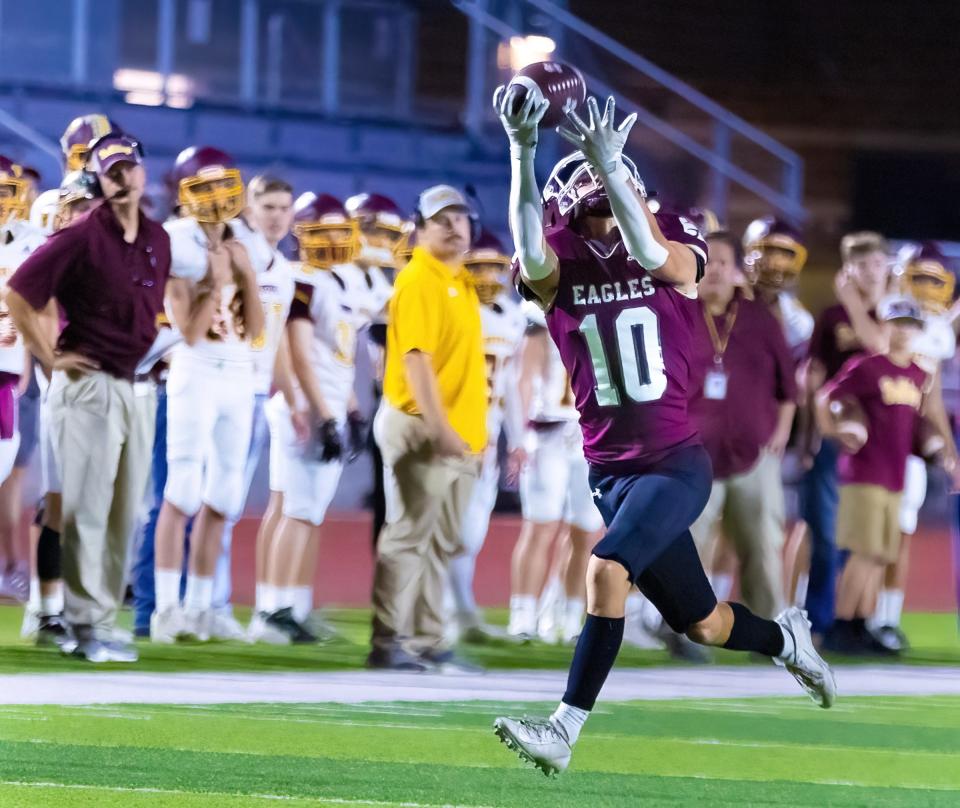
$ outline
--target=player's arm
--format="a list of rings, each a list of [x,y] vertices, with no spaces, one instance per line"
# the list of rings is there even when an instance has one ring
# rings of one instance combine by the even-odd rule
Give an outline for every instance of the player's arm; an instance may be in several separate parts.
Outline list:
[[[213,323],[220,288],[212,283],[194,285],[189,279],[170,277],[166,287],[166,309],[169,318],[174,327],[178,329],[183,336],[185,343],[192,346],[204,338]]]
[[[6,292],[5,302],[15,325],[22,337],[26,346],[46,368],[52,368],[56,360],[55,348],[56,342],[50,339],[50,332],[48,324],[44,320],[42,311],[36,310],[20,293],[9,287]]]
[[[432,438],[436,451],[443,456],[462,456],[469,450],[468,446],[450,424],[443,408],[436,375],[433,368],[431,355],[419,350],[411,350],[404,354],[404,367],[415,403]]]
[[[509,201],[509,222],[523,282],[545,305],[551,303],[556,292],[558,281],[558,262],[556,256],[546,243],[543,230],[542,205],[534,167],[539,122],[550,103],[545,100],[535,106],[535,95],[530,92],[517,114],[513,114],[514,90],[500,86],[495,93],[493,102],[510,142],[511,168],[511,181]]]
[[[292,371],[315,417],[321,421],[329,421],[333,417],[323,395],[314,368],[313,356],[314,348],[313,338],[314,324],[310,308],[315,288],[298,282],[288,317],[286,332],[289,348]]]
[[[849,316],[852,329],[866,353],[882,353],[888,350],[888,339],[882,327],[870,314],[856,285],[850,272],[843,268],[836,276],[834,285],[837,297]]]
[[[238,280],[244,302],[243,313],[245,333],[247,339],[252,342],[258,339],[263,334],[265,326],[265,315],[260,301],[258,285],[255,272],[247,250],[242,244],[234,240],[228,240],[223,244],[230,258],[231,269]]]
[[[589,123],[585,122],[572,111],[567,114],[573,129],[558,128],[559,134],[582,151],[601,178],[625,246],[631,256],[645,269],[662,281],[678,286],[684,291],[693,291],[698,279],[698,259],[688,246],[667,239],[640,194],[622,158],[622,151],[636,118],[636,113],[627,116],[618,128],[614,128],[615,106],[614,98],[609,96],[602,117],[595,98],[588,98]]]
[[[943,398],[942,381],[942,370],[938,367],[937,371],[932,378],[929,389],[924,397],[922,412],[931,422],[945,441],[944,458],[944,467],[950,470],[956,465],[958,453],[945,403]]]
[[[549,337],[546,329],[538,326],[531,325],[527,330],[521,346],[517,385],[518,396],[522,413],[525,417],[529,414],[532,405],[534,380],[542,376],[548,357],[548,348],[547,341]]]

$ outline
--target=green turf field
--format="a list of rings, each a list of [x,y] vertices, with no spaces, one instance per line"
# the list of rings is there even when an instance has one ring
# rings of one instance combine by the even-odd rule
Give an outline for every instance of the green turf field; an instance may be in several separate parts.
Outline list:
[[[343,670],[362,666],[369,649],[369,611],[356,609],[326,611],[326,616],[341,635],[339,639],[326,645],[297,647],[252,646],[237,642],[207,644],[199,648],[194,644],[185,643],[174,646],[161,646],[142,641],[137,644],[142,659],[128,668],[144,671],[214,671]],[[92,667],[85,661],[61,657],[49,649],[38,649],[18,638],[23,609],[16,607],[0,607],[0,673],[42,672],[51,670],[88,671]],[[902,659],[905,664],[960,665],[960,650],[955,617],[949,614],[907,614],[903,626],[913,642],[913,649]],[[500,645],[462,649],[464,655],[487,667],[500,669],[523,668],[555,669],[568,667],[571,655],[570,648],[533,643],[525,646]],[[671,660],[666,651],[641,651],[624,646],[618,659],[618,665],[639,667],[661,665]],[[751,664],[747,655],[720,650],[715,653],[716,662],[724,664]],[[507,615],[503,611],[488,610],[488,618],[505,624]],[[130,614],[123,612],[121,623],[129,626]],[[238,615],[245,621],[246,610],[238,609]],[[110,670],[123,669],[123,665],[113,665]]]
[[[542,707],[468,703],[355,705],[131,706],[0,708],[0,806],[179,806],[305,805],[620,806],[922,806],[932,808],[960,805],[960,698],[850,698],[829,712],[818,710],[804,698],[605,704],[593,716],[575,754],[571,771],[553,780],[523,765],[494,738],[489,723],[500,710],[535,712]]]

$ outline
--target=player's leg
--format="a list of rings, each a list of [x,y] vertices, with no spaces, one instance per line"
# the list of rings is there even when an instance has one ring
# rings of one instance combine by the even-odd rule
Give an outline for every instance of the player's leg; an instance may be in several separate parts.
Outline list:
[[[213,597],[214,575],[221,548],[224,529],[228,517],[236,517],[241,511],[244,497],[245,471],[249,451],[253,421],[254,396],[250,372],[225,374],[219,381],[218,415],[213,428],[209,454],[206,460],[202,505],[190,538],[190,559],[184,603],[184,613],[187,633],[202,641],[209,639],[213,620]]]
[[[21,505],[23,469],[11,468],[0,486],[0,566],[0,595],[24,602],[29,598],[29,571],[27,562],[20,559],[16,539],[21,512]]]
[[[593,492],[589,482],[589,468],[582,454],[582,442],[578,440],[575,453],[571,458],[567,497],[567,512],[566,519],[569,526],[569,551],[563,573],[565,604],[561,630],[561,640],[566,643],[574,641],[579,635],[586,608],[586,573],[591,552],[601,537],[604,526],[603,519],[594,501]]]
[[[226,521],[222,535],[220,552],[214,572],[213,605],[213,616],[211,624],[211,638],[223,640],[236,640],[245,638],[245,631],[233,615],[231,603],[232,585],[231,552],[233,532],[239,517],[233,516]],[[268,398],[266,394],[255,396],[249,447],[243,473],[243,488],[242,501],[238,514],[242,514],[263,451],[269,439],[269,432],[264,409]]]
[[[807,583],[806,606],[814,634],[824,635],[833,623],[837,565],[836,534],[837,512],[839,499],[837,469],[838,450],[832,441],[824,440],[814,460],[814,466],[805,474],[801,484],[803,517],[809,528],[811,546],[809,578]]]
[[[480,473],[464,515],[462,531],[463,553],[451,559],[449,567],[449,586],[453,601],[454,617],[459,638],[468,643],[484,643],[494,636],[485,625],[474,595],[474,578],[477,558],[484,544],[498,492],[500,471],[497,459],[496,446],[490,446],[485,453]]]
[[[907,460],[900,515],[901,544],[897,561],[887,566],[884,573],[883,585],[878,597],[877,608],[868,620],[868,627],[881,643],[894,650],[906,650],[909,644],[900,627],[908,571],[911,539],[917,528],[919,511],[925,500],[927,489],[927,471],[925,462],[920,457],[910,456]]]
[[[192,366],[191,358],[184,354],[178,354],[173,358],[166,386],[167,421],[166,440],[167,478],[164,486],[163,499],[157,518],[154,547],[155,608],[150,620],[150,635],[153,642],[172,643],[184,630],[183,615],[181,607],[181,580],[183,568],[184,542],[188,522],[201,509],[204,475],[204,462],[217,416],[217,393],[208,382],[209,376],[205,365]]]
[[[551,550],[557,537],[564,511],[569,473],[561,425],[553,429],[528,433],[528,461],[520,475],[519,488],[524,525],[511,558],[511,589],[509,633],[514,636],[533,637],[537,628],[537,601],[544,587]]]
[[[35,568],[30,566],[29,561],[18,560],[17,540],[22,510],[22,498],[23,480],[37,444],[39,395],[35,385],[28,386],[26,393],[20,397],[16,395],[17,382],[10,382],[5,390],[6,410],[2,435],[5,450],[0,475],[0,557],[6,560],[0,568],[0,589],[4,594],[21,602],[27,601]]]

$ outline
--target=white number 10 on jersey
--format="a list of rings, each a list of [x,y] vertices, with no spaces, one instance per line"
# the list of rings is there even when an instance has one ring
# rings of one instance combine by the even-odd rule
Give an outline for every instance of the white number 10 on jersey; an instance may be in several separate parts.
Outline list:
[[[646,306],[623,310],[615,319],[617,350],[621,367],[624,391],[633,402],[642,403],[658,400],[666,390],[667,381],[660,339],[658,318],[654,311]],[[598,404],[602,406],[616,406],[621,403],[622,393],[613,381],[605,349],[599,331],[596,314],[589,314],[581,323],[579,329],[584,336],[590,355],[596,380],[595,389]]]

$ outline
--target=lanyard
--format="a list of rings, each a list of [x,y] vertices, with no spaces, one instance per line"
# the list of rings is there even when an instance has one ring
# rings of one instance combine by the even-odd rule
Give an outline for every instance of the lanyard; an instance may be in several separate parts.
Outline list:
[[[705,304],[702,308],[704,317],[714,350],[714,361],[717,365],[722,363],[722,358],[727,348],[738,311],[738,301],[734,300],[725,317],[722,337],[718,332],[713,316]]]

